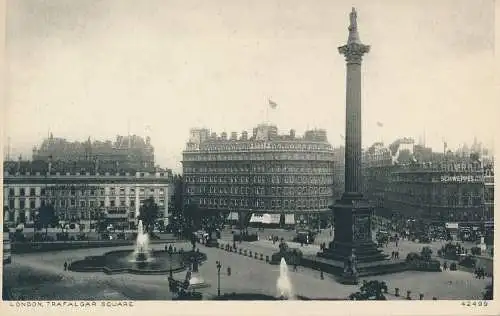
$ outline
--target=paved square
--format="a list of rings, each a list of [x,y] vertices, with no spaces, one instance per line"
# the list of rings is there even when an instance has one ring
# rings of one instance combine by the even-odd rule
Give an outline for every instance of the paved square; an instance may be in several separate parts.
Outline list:
[[[56,299],[77,300],[94,299],[171,300],[172,296],[168,289],[167,275],[161,276],[133,275],[129,274],[107,275],[103,273],[82,273],[63,271],[64,261],[75,261],[90,255],[98,255],[108,251],[120,249],[133,249],[129,246],[124,247],[88,249],[30,254],[14,254],[13,263],[4,267],[4,284],[12,287],[11,291],[14,299]],[[221,278],[221,293],[259,293],[277,296],[276,282],[279,275],[279,267],[268,264],[263,261],[218,249],[200,246],[200,251],[207,253],[208,260],[198,268],[203,279],[211,284],[210,288],[199,290],[207,296],[217,295],[217,277],[216,260],[222,261]],[[409,272],[366,278],[386,281],[392,294],[397,286],[403,296],[409,289],[416,300],[419,293],[423,293],[426,299],[430,299],[434,296],[440,299],[481,299],[483,289],[492,280],[486,279],[482,280],[474,279],[472,274],[460,271],[438,273]],[[325,279],[321,281],[319,272],[299,267],[297,272],[290,270],[289,274],[295,294],[313,298],[347,298],[349,294],[358,290],[360,286],[350,286],[339,284],[330,275],[325,275]],[[255,243],[242,243],[240,247],[269,255],[274,251],[272,243],[263,241]],[[179,243],[174,246],[187,249],[191,246],[187,243]],[[175,278],[184,278],[185,272],[175,274]],[[231,276],[226,275],[228,265],[232,270]],[[389,295],[387,299],[395,299],[394,295]],[[160,249],[161,245],[155,245],[154,249]]]

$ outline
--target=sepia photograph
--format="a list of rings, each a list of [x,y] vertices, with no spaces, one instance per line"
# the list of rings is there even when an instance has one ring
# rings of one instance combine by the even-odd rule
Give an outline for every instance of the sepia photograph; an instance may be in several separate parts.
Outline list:
[[[494,96],[495,0],[392,1],[203,0],[7,0],[5,6],[5,106],[1,117],[3,166],[2,188],[3,210],[2,300],[11,306],[30,306],[36,302],[65,306],[75,301],[98,305],[100,301],[126,305],[138,301],[451,301],[466,308],[485,309],[493,302],[494,230],[494,141],[497,112]]]

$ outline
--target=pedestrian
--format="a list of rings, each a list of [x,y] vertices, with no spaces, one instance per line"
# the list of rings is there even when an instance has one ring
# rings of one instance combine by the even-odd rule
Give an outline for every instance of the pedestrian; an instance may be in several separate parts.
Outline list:
[[[394,259],[395,257],[395,251],[392,251],[391,254],[391,259]]]
[[[297,264],[298,263],[294,262],[294,271],[297,271]]]
[[[446,271],[448,267],[448,266],[447,262],[444,262],[443,267],[444,270]]]
[[[67,271],[68,264],[65,260],[64,265],[64,271]]]
[[[323,280],[324,280],[324,274],[322,269],[320,272],[320,279]]]

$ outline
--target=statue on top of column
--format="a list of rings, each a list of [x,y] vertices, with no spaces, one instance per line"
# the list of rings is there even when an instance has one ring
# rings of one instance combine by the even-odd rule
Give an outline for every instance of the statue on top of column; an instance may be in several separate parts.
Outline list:
[[[350,15],[350,24],[349,28],[352,29],[356,29],[357,27],[357,13],[355,8],[353,7],[351,12]]]

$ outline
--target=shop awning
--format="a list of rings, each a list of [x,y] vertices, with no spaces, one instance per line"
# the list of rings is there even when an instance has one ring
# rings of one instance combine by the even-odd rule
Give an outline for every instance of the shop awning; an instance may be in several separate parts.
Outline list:
[[[280,222],[280,214],[255,214],[255,213],[251,215],[250,223],[254,223],[273,224],[279,224]]]
[[[265,224],[279,224],[280,222],[280,214],[263,214],[263,218],[262,223]]]
[[[250,223],[262,223],[263,219],[263,214],[257,214],[253,213],[251,216],[250,221]]]
[[[274,224],[278,224],[280,223],[281,215],[279,214],[271,214],[271,223]]]
[[[294,214],[285,214],[285,218],[284,221],[285,225],[294,225],[295,223],[295,219]]]
[[[445,226],[447,229],[458,229],[458,225],[459,227],[458,223],[446,223]]]
[[[230,212],[227,218],[227,220],[231,220],[236,221],[239,219],[239,214],[236,212]]]

